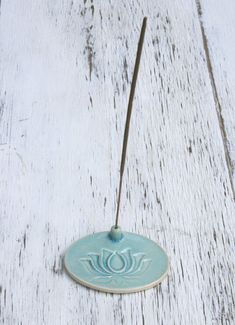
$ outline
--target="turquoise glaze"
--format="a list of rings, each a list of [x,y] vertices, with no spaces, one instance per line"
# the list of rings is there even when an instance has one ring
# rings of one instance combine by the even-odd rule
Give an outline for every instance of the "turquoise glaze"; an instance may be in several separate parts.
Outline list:
[[[127,293],[141,291],[152,287],[159,283],[166,276],[168,269],[168,257],[162,248],[150,239],[133,233],[125,232],[121,232],[120,228],[112,227],[111,232],[102,232],[93,234],[85,237],[79,240],[70,246],[65,255],[64,261],[65,267],[69,275],[75,280],[83,285],[100,291],[116,293]]]

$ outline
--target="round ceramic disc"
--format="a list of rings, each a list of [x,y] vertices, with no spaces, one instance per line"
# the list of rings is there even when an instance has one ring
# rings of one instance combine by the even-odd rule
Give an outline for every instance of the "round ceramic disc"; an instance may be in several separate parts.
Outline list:
[[[153,241],[145,237],[133,233],[123,232],[123,236],[121,240],[115,241],[110,238],[110,232],[100,232],[85,237],[79,240],[70,246],[65,255],[64,261],[65,267],[69,275],[76,281],[83,285],[103,292],[120,293],[130,293],[148,289],[153,287],[159,283],[166,276],[168,269],[168,257],[162,248]]]

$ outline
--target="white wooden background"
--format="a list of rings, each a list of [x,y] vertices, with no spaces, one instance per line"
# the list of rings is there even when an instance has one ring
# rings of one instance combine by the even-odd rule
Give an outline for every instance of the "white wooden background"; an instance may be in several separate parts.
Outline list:
[[[73,324],[89,325],[118,324],[172,325],[235,324],[235,209],[234,200],[235,176],[235,2],[231,0],[174,0],[143,1],[137,0],[110,1],[92,0],[2,0],[0,12],[0,258],[0,324],[42,325]],[[75,240],[92,232],[107,230],[113,225],[122,139],[128,98],[139,32],[144,14],[149,17],[132,118],[122,199],[120,221],[123,229],[143,234],[160,243],[167,251],[171,261],[170,276],[158,287],[145,292],[128,295],[112,295],[92,291],[73,282],[63,271],[62,260],[65,249]]]

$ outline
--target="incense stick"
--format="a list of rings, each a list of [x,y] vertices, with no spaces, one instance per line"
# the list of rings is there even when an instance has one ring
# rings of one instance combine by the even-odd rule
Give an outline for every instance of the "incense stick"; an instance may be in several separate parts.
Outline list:
[[[127,113],[126,118],[125,128],[123,141],[121,158],[120,175],[118,194],[117,203],[116,217],[115,224],[115,228],[119,227],[118,226],[120,204],[122,185],[123,176],[125,164],[128,139],[130,122],[131,117],[132,107],[135,91],[139,68],[141,55],[142,51],[145,33],[146,27],[147,17],[144,17],[141,30],[138,46],[133,76],[131,86],[128,105]]]

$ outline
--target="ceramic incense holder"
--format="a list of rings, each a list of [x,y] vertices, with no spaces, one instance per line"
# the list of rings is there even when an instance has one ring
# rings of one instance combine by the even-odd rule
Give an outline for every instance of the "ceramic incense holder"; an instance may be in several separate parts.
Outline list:
[[[148,289],[153,287],[162,281],[167,274],[168,270],[168,258],[165,252],[158,244],[151,240],[138,234],[122,231],[118,224],[121,192],[129,130],[132,107],[139,66],[147,20],[145,16],[143,22],[138,47],[129,100],[123,141],[120,172],[120,177],[115,224],[110,231],[96,233],[80,239],[71,245],[66,252],[64,260],[65,269],[74,280],[83,285],[100,291],[114,293],[130,293]]]

